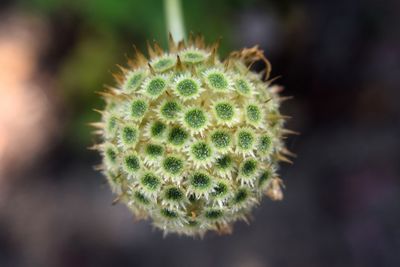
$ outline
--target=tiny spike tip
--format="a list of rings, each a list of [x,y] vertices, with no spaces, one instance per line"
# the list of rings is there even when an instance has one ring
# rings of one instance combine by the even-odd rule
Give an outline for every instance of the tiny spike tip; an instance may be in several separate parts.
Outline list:
[[[103,173],[117,196],[112,204],[125,203],[135,215],[136,219],[151,218],[155,227],[163,230],[164,234],[173,233],[202,237],[210,230],[224,235],[231,233],[233,223],[238,220],[249,221],[252,208],[256,206],[264,195],[274,200],[281,200],[283,183],[277,174],[279,161],[291,163],[289,157],[296,156],[286,148],[283,141],[286,135],[299,133],[284,128],[284,123],[290,117],[282,115],[279,111],[280,104],[290,98],[279,96],[282,87],[271,84],[274,79],[268,80],[271,67],[262,50],[256,46],[231,53],[225,60],[221,61],[217,55],[221,39],[209,46],[205,45],[203,36],[190,34],[188,43],[181,41],[177,44],[169,34],[168,51],[164,51],[156,42],[147,43],[148,58],[134,46],[135,57],[128,60],[128,67],[118,66],[120,72],[114,75],[117,85],[98,93],[106,102],[105,108],[93,110],[101,115],[101,121],[89,124],[101,138],[90,149],[99,151],[103,157],[103,161],[96,169]],[[256,73],[251,70],[252,63],[260,60],[265,63],[265,74]]]

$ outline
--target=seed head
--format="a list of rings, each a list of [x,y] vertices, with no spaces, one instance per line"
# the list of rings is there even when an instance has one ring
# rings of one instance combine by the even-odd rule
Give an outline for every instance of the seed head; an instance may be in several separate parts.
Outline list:
[[[116,87],[102,93],[106,103],[100,123],[93,124],[101,134],[100,143],[94,146],[103,154],[102,171],[107,178],[113,191],[119,194],[119,200],[123,202],[140,218],[150,218],[155,226],[167,233],[171,232],[194,236],[213,230],[223,233],[230,232],[232,223],[240,219],[247,221],[252,208],[266,195],[275,200],[282,198],[281,181],[277,176],[278,162],[287,159],[288,152],[282,141],[284,133],[291,133],[283,128],[285,116],[279,113],[280,100],[278,86],[271,86],[268,80],[270,66],[258,46],[231,53],[225,61],[220,60],[217,53],[217,44],[206,46],[200,37],[190,38],[188,43],[181,42],[177,45],[170,41],[169,52],[162,52],[157,45],[149,50],[150,58],[146,59],[143,54],[137,51],[136,58],[129,62],[129,67],[118,74]],[[264,75],[251,71],[250,67],[253,61],[264,60],[266,67]]]

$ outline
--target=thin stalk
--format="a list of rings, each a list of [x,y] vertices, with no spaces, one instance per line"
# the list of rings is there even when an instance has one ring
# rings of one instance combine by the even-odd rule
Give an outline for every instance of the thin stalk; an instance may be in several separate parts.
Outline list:
[[[164,0],[164,4],[166,17],[167,27],[167,34],[170,33],[175,41],[176,42],[186,39],[181,5],[180,0]]]

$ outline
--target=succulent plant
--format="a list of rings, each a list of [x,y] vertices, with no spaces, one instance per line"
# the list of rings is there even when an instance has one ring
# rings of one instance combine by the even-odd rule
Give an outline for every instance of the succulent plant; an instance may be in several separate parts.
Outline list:
[[[119,200],[125,203],[133,212],[137,218],[151,218],[154,225],[167,233],[173,232],[186,235],[201,236],[210,229],[222,233],[229,233],[233,222],[237,220],[247,220],[253,207],[266,195],[275,200],[282,198],[281,183],[277,173],[279,161],[289,161],[286,156],[291,153],[285,149],[282,138],[291,131],[282,128],[286,119],[278,110],[283,98],[279,97],[280,86],[271,86],[272,80],[268,80],[270,65],[258,47],[248,48],[232,53],[223,61],[218,56],[218,42],[210,46],[206,46],[201,36],[190,37],[187,43],[181,41],[176,45],[171,36],[167,53],[156,44],[148,46],[149,59],[136,49],[136,57],[128,63],[128,67],[121,67],[121,73],[116,75],[117,86],[101,93],[106,103],[104,110],[99,111],[102,116],[101,122],[93,123],[102,141],[93,147],[101,151],[103,158],[100,168]],[[263,73],[253,72],[250,67],[254,61],[264,60],[266,68]]]

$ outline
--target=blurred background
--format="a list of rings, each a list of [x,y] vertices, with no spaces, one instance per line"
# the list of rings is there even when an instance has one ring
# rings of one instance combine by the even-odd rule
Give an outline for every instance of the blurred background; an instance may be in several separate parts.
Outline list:
[[[100,156],[86,149],[94,140],[86,123],[100,119],[91,108],[101,108],[103,103],[95,93],[106,84],[114,84],[111,73],[117,69],[115,63],[126,63],[126,57],[133,56],[132,43],[144,49],[145,40],[157,39],[165,48],[166,34],[162,1],[117,0],[0,0],[0,266],[56,266],[235,266],[255,267],[264,266],[400,266],[400,2],[396,0],[335,0],[268,0],[183,0],[184,15],[187,29],[204,34],[209,43],[223,36],[221,53],[224,57],[229,51],[260,44],[273,66],[272,76],[283,75],[277,82],[285,86],[284,95],[295,97],[283,105],[283,113],[293,117],[287,127],[302,133],[287,140],[288,147],[298,155],[293,165],[283,164],[280,172],[286,185],[285,198],[282,202],[273,202],[267,199],[255,210],[252,224],[236,223],[233,236],[208,235],[202,240],[173,236],[163,238],[161,232],[153,230],[149,222],[135,222],[130,212],[122,205],[111,206],[113,196],[100,173],[93,171],[92,166],[100,162]]]

